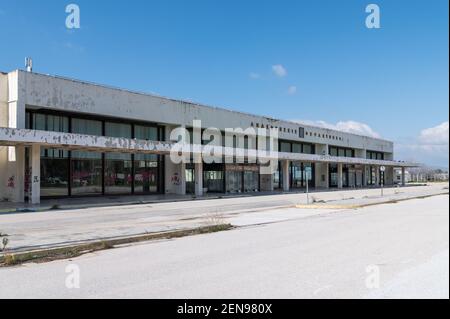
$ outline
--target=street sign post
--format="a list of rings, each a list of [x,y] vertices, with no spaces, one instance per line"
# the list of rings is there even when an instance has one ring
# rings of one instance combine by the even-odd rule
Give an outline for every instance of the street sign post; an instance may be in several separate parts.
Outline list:
[[[385,166],[381,166],[380,169],[381,174],[380,175],[381,194],[381,197],[385,196],[384,195],[384,174],[386,169]]]
[[[309,180],[311,179],[312,173],[312,168],[310,167],[305,167],[305,171],[306,187],[307,205],[309,205]]]

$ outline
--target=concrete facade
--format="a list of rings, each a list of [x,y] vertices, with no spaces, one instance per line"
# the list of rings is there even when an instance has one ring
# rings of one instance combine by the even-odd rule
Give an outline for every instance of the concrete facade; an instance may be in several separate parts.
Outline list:
[[[223,179],[223,191],[228,190],[230,178],[238,182],[242,175],[242,189],[256,189],[260,191],[271,191],[278,187],[287,192],[297,182],[298,188],[306,182],[321,188],[328,188],[334,177],[330,165],[338,164],[337,187],[342,188],[347,180],[360,180],[355,185],[365,186],[369,184],[369,173],[375,171],[375,185],[380,183],[380,165],[388,168],[384,176],[386,186],[394,183],[393,169],[411,166],[415,164],[394,161],[393,143],[389,141],[254,115],[182,101],[98,85],[85,82],[17,70],[9,73],[0,73],[0,200],[20,202],[26,199],[38,203],[41,196],[41,152],[46,149],[58,149],[66,151],[107,152],[138,154],[154,154],[163,157],[157,166],[164,168],[158,176],[164,186],[158,191],[169,194],[186,194],[190,169],[193,173],[193,194],[201,196],[210,188],[217,187],[220,183],[205,185],[205,175]],[[279,160],[282,184],[276,184],[274,176],[270,174],[260,174],[255,178],[254,169],[247,164],[229,168],[238,173],[229,175],[224,167],[221,175],[218,168],[208,170],[207,164],[196,163],[191,167],[185,163],[173,163],[168,154],[176,141],[170,141],[170,133],[177,127],[189,128],[199,119],[203,130],[212,127],[223,133],[229,128],[263,128],[276,130],[279,142],[308,146],[310,153],[278,151],[275,157],[270,153],[261,157]],[[162,128],[164,133],[157,142],[127,137],[111,137],[99,135],[44,131],[28,127],[27,116],[31,113],[54,114],[69,118],[69,129],[73,117],[102,119],[120,122],[142,123],[147,122]],[[331,156],[330,147],[352,150],[352,156]],[[313,165],[314,175],[309,183],[302,176],[306,165]],[[359,174],[348,173],[355,164],[363,167]],[[369,151],[379,153],[382,158],[375,159],[366,157]],[[132,183],[137,179],[135,161],[132,165]],[[72,184],[75,177],[71,175],[67,183]],[[195,146],[202,141],[194,141]]]

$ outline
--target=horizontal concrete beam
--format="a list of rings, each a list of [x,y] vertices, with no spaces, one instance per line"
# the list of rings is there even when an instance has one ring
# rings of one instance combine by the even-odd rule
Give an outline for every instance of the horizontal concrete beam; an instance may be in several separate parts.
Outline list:
[[[134,139],[109,137],[56,132],[7,128],[0,128],[0,145],[5,146],[16,146],[20,145],[27,146],[38,145],[49,148],[59,148],[71,150],[77,150],[102,152],[138,153],[159,154],[169,154],[176,143],[170,142],[150,141]],[[246,154],[251,158],[258,158],[262,160],[285,160],[306,162],[337,163],[360,165],[386,166],[399,167],[415,167],[420,165],[415,163],[375,160],[361,158],[335,157],[327,155],[320,155],[297,153],[271,152],[253,150],[235,149],[227,147],[215,147],[216,151],[221,151],[225,155],[233,155],[233,151],[242,155]],[[201,154],[205,146],[201,145],[193,145],[189,153],[196,154]]]

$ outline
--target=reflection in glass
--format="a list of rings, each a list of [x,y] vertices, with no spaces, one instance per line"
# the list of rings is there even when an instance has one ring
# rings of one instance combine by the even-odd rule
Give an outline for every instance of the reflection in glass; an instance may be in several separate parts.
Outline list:
[[[38,130],[48,131],[61,132],[69,132],[69,122],[68,117],[62,116],[51,115],[35,113],[33,115],[33,129]]]
[[[139,125],[135,125],[135,138],[138,139],[153,141],[157,141],[158,139],[158,131],[156,127],[143,126]]]
[[[156,193],[158,190],[157,184],[158,178],[158,156],[149,154],[136,154],[134,163],[135,167],[135,173],[134,177],[135,183],[134,188],[136,193]]]
[[[336,157],[338,156],[338,152],[337,148],[333,147],[330,147],[330,155]]]
[[[338,165],[336,164],[330,164],[329,167],[330,173],[330,177],[329,186],[332,187],[338,187]]]
[[[302,151],[302,146],[301,144],[293,143],[292,146],[292,152],[295,153],[301,153]]]
[[[286,142],[281,142],[280,145],[280,151],[283,152],[291,152],[291,144]]]
[[[313,154],[313,149],[311,145],[307,144],[303,144],[303,153],[308,154]]]
[[[195,170],[192,165],[193,164],[187,164],[186,167],[185,171],[186,187],[186,193],[190,194],[194,194],[195,192]]]
[[[72,195],[87,195],[102,194],[102,157],[101,153],[84,152],[74,151],[72,153]]]
[[[105,193],[110,194],[124,194],[131,193],[132,177],[132,167],[131,154],[111,153],[106,153],[105,156]]]
[[[258,191],[259,185],[259,176],[258,171],[249,170],[245,170],[244,173],[244,191],[247,192],[251,192]]]
[[[102,123],[101,121],[73,118],[72,121],[72,133],[101,136],[102,134]]]
[[[243,172],[232,169],[234,170],[228,170],[228,168],[227,167],[226,176],[226,188],[227,192],[234,193],[240,193],[242,190],[242,173]]]
[[[68,160],[68,151],[49,149],[41,149],[41,163],[40,167],[41,171],[41,179],[40,183],[41,191],[41,196],[68,196],[68,177],[69,173]]]
[[[273,174],[273,184],[275,189],[280,188],[280,167],[279,163],[278,163],[276,171]]]
[[[223,180],[224,176],[223,171],[215,170],[207,170],[209,171],[204,171],[204,186],[207,190],[207,192],[223,192],[224,182]]]
[[[292,166],[292,187],[295,188],[299,188],[303,187],[302,180],[302,176],[303,172],[300,163],[293,163]]]
[[[131,138],[131,126],[130,124],[126,124],[113,122],[105,122],[105,136],[112,137],[127,138]]]

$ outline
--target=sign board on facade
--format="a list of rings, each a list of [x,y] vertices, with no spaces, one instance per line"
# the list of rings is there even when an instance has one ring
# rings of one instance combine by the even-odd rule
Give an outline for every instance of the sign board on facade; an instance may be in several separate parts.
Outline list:
[[[305,167],[305,175],[307,180],[310,180],[312,177],[312,167]]]

